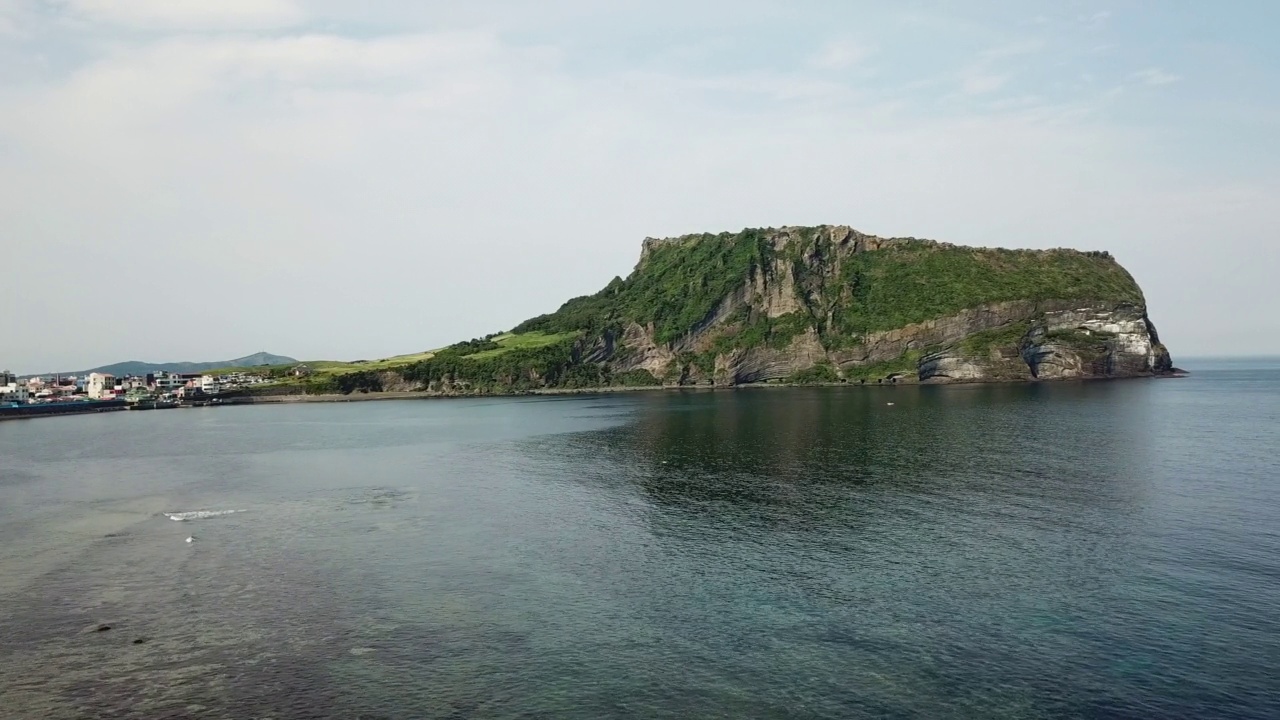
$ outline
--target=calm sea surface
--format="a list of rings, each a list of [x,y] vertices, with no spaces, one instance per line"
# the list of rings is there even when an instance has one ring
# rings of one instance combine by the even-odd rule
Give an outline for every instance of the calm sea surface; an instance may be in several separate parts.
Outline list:
[[[0,422],[0,716],[7,718],[698,718],[1280,718],[1280,362],[1205,362],[1188,379],[1015,386],[789,389],[195,409]],[[174,522],[164,513],[238,512]]]

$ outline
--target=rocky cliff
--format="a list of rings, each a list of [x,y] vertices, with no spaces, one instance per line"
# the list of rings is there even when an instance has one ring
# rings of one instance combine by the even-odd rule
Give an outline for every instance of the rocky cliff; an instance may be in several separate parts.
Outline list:
[[[773,381],[956,382],[1149,376],[1172,371],[1171,360],[1147,314],[1144,298],[1134,279],[1107,253],[1060,249],[1039,251],[969,248],[911,238],[879,239],[839,225],[645,240],[640,261],[630,278],[616,280],[598,295],[572,300],[555,313],[528,321],[517,330],[582,331],[579,362],[609,364],[614,372],[646,371],[665,383],[729,385]]]
[[[415,388],[440,393],[506,392],[540,388],[651,384],[726,386],[765,382],[928,383],[1043,380],[1153,376],[1174,372],[1169,356],[1147,314],[1144,296],[1133,278],[1106,252],[972,248],[912,238],[879,238],[842,226],[775,228],[644,240],[639,264],[627,278],[616,278],[597,294],[571,299],[555,312],[528,320],[509,333],[460,343],[403,369],[339,377],[337,389]]]

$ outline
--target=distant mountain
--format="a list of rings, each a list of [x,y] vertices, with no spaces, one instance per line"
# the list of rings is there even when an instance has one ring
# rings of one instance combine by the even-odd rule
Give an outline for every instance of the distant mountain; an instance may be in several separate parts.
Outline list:
[[[82,375],[93,372],[108,373],[116,376],[141,375],[163,371],[179,373],[192,373],[231,367],[253,367],[263,365],[276,365],[297,363],[296,359],[286,356],[276,355],[265,352],[258,353],[230,360],[206,362],[186,362],[152,363],[140,361],[126,361],[85,370],[58,373],[64,375]]]

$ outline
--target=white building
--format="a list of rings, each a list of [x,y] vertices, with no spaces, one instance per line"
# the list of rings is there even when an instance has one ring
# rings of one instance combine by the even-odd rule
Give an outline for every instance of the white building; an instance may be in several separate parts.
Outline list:
[[[162,372],[155,375],[155,388],[163,392],[171,392],[185,385],[187,381],[175,373]]]
[[[0,404],[7,404],[12,403],[23,404],[27,404],[30,399],[29,389],[26,384],[13,381],[0,386]]]
[[[218,394],[221,390],[221,384],[218,377],[211,375],[202,375],[199,380],[199,388],[206,394]]]
[[[88,381],[86,384],[87,392],[89,399],[103,399],[113,396],[116,384],[116,380],[114,376],[106,373],[91,373],[88,377]]]

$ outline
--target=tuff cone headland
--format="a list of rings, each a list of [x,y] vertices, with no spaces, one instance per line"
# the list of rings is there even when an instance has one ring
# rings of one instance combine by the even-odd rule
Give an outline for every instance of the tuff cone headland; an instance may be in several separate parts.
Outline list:
[[[776,381],[873,383],[1015,381],[1155,376],[1177,373],[1148,315],[1143,293],[1131,275],[1107,252],[974,248],[912,238],[878,238],[841,225],[758,229],[645,240],[639,263],[627,278],[616,278],[597,294],[571,299],[555,312],[530,319],[507,333],[459,343],[404,366],[341,373],[309,380],[311,392],[414,390],[445,394],[500,393],[543,389],[652,385],[733,385]]]

